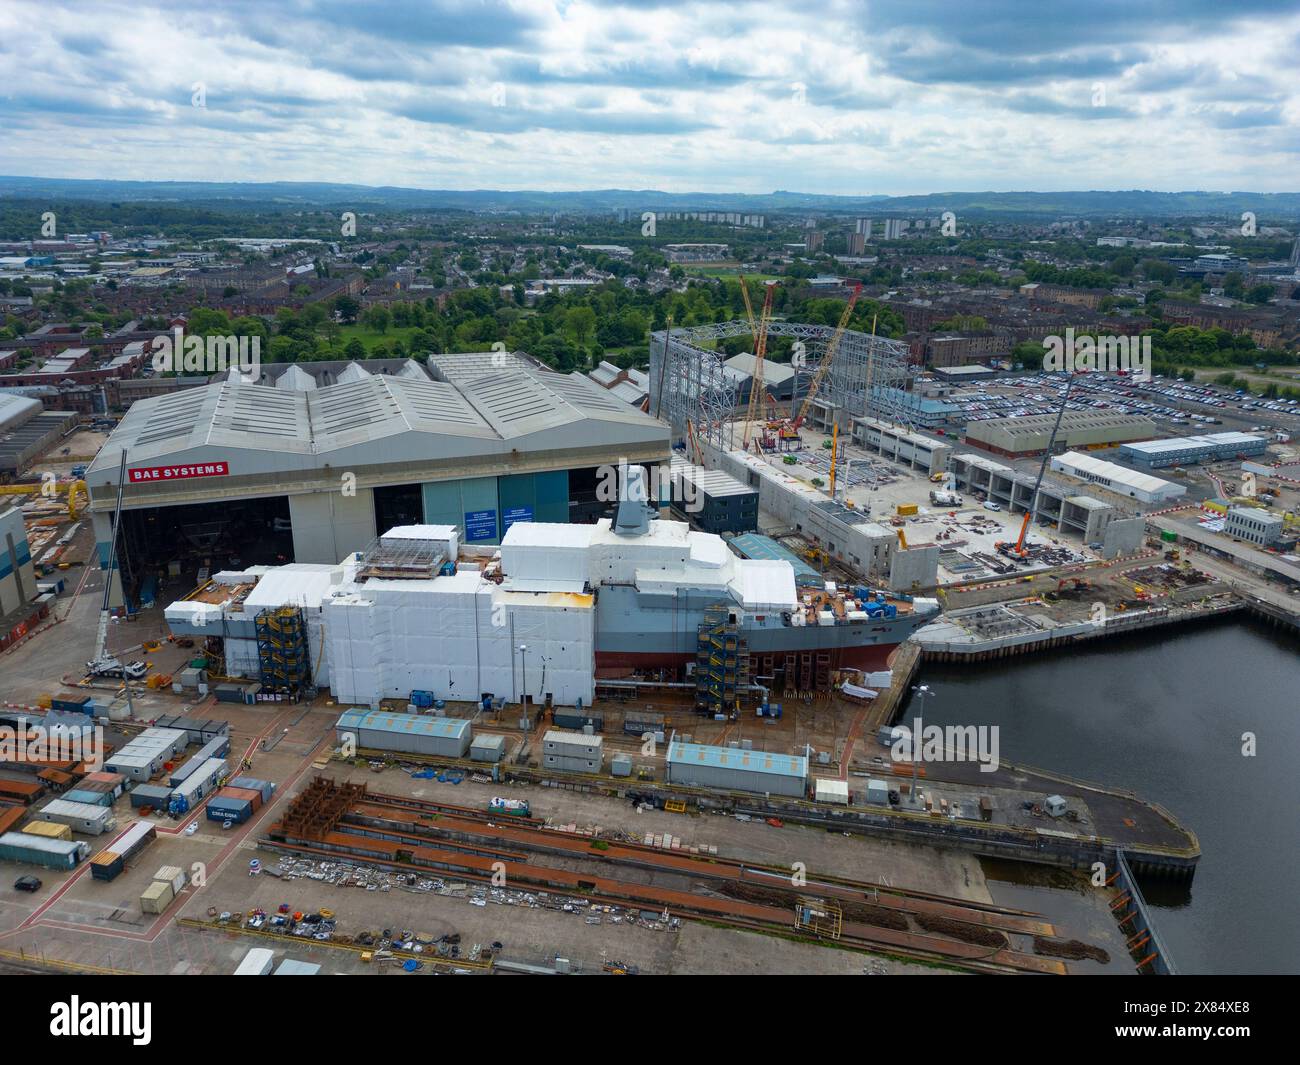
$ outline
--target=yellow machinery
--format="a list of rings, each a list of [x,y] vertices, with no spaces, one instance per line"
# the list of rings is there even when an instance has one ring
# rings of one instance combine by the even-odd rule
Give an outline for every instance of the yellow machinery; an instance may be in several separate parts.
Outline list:
[[[895,530],[901,547],[905,550],[907,550],[908,546],[905,534],[904,529],[900,527]]]
[[[66,490],[68,494],[68,516],[70,520],[76,520],[79,513],[76,498],[78,492],[84,494],[88,503],[88,489],[83,479],[69,482],[49,482],[6,485],[0,486],[0,495],[53,495]],[[52,491],[48,491],[44,488],[46,483],[53,486]]]
[[[748,320],[754,339],[754,362],[750,385],[749,400],[743,434],[742,450],[748,450],[751,427],[761,415],[762,398],[765,388],[763,367],[775,287],[775,282],[767,282],[759,322],[755,322],[750,298],[743,274],[739,280]]]
[[[830,340],[815,372],[797,416],[792,423],[792,428],[797,432],[804,422],[820,387],[832,363],[842,337],[862,288],[861,284],[856,284],[846,305],[836,329]]]

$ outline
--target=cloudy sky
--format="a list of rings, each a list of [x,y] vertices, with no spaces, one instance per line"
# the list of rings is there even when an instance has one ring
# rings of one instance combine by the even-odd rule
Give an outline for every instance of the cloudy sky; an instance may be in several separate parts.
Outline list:
[[[615,187],[763,192],[775,189],[850,194],[985,190],[1117,189],[1294,191],[1300,189],[1300,6],[1292,0],[858,0],[728,0],[712,3],[642,0],[215,0],[202,2],[7,0],[0,7],[0,174],[75,178],[334,181],[432,188],[571,189]]]

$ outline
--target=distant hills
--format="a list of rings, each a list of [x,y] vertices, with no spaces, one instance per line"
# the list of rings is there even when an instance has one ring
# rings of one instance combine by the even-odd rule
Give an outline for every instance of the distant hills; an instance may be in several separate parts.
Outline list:
[[[0,199],[50,198],[115,203],[165,203],[240,209],[300,209],[345,207],[364,210],[434,210],[537,213],[602,213],[617,210],[725,210],[764,213],[793,212],[932,215],[947,210],[969,217],[1044,219],[1083,218],[1167,217],[1239,219],[1243,211],[1253,211],[1261,221],[1300,217],[1300,193],[1107,191],[1025,192],[959,192],[906,196],[842,196],[780,191],[764,194],[733,194],[714,192],[670,193],[657,190],[610,189],[560,192],[485,190],[444,190],[311,182],[248,183],[84,180],[35,177],[0,176]]]

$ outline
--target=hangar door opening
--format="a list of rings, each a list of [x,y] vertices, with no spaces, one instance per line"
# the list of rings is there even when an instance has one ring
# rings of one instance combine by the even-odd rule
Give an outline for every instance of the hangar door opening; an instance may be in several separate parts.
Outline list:
[[[381,535],[396,527],[424,523],[424,513],[422,487],[418,484],[380,486],[373,490],[376,535]]]
[[[256,565],[274,565],[293,561],[293,542],[288,497],[278,496],[123,511],[118,553],[125,595],[132,607],[149,606],[164,589],[177,598],[216,572]]]

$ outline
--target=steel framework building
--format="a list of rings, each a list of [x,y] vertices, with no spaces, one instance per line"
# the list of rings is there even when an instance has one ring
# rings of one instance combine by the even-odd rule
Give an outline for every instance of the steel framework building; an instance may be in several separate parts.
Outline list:
[[[743,319],[671,330],[653,332],[650,341],[650,413],[667,420],[677,437],[685,436],[689,419],[698,437],[715,447],[729,450],[735,446],[732,417],[737,408],[739,387],[746,376],[725,365],[726,355],[707,346],[716,341],[751,334],[751,326]],[[908,347],[904,343],[848,329],[842,335],[833,362],[818,393],[815,405],[845,412],[850,417],[870,413],[895,421],[909,421],[906,403],[895,398],[905,394],[910,376]],[[769,324],[768,335],[785,336],[804,346],[798,371],[815,369],[835,332],[835,326],[775,320]],[[868,378],[873,398],[867,403]]]

